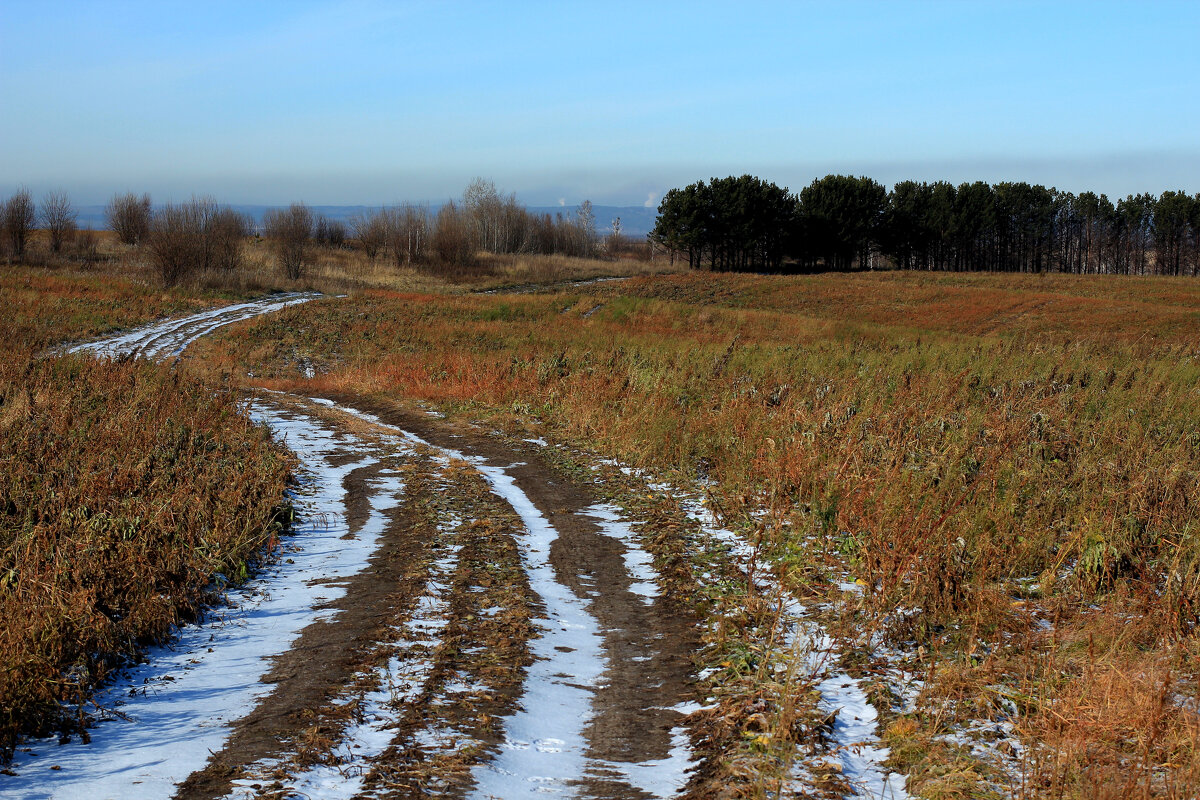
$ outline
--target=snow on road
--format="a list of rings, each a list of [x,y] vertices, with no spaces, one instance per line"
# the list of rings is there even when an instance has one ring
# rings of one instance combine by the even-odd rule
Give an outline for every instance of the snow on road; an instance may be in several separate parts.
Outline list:
[[[92,730],[90,745],[74,740],[62,746],[50,740],[28,740],[17,750],[12,767],[18,776],[0,779],[0,796],[25,800],[84,798],[91,800],[146,800],[172,797],[176,784],[206,763],[210,751],[219,751],[229,734],[228,725],[246,715],[272,688],[260,680],[271,666],[270,657],[286,651],[302,629],[325,614],[321,606],[340,597],[345,590],[327,582],[355,575],[365,567],[384,525],[382,515],[375,515],[350,539],[345,516],[343,478],[354,470],[375,462],[369,454],[345,464],[345,455],[361,449],[363,443],[312,418],[282,412],[258,402],[250,410],[255,420],[271,427],[300,458],[299,485],[292,498],[302,520],[282,542],[280,558],[249,583],[228,593],[228,604],[214,609],[202,623],[183,626],[169,645],[151,649],[144,664],[128,669],[95,699],[100,707],[110,710]],[[395,478],[380,483],[376,507],[383,507],[402,490]]]
[[[480,458],[438,447],[409,432],[390,426],[374,415],[325,400],[312,400],[398,433],[447,458],[471,463],[486,479],[495,493],[515,510],[527,530],[521,541],[521,556],[531,586],[543,603],[546,615],[538,621],[543,632],[531,644],[535,661],[529,670],[519,710],[504,720],[505,738],[498,755],[474,768],[475,791],[468,796],[476,800],[575,797],[578,784],[593,774],[617,774],[652,797],[670,797],[681,791],[694,764],[690,744],[680,727],[672,732],[672,746],[668,758],[638,762],[613,762],[590,757],[584,732],[593,716],[594,689],[602,685],[608,666],[603,650],[603,630],[588,608],[592,599],[580,596],[558,581],[550,561],[550,548],[559,533],[517,484],[509,470],[522,465],[495,466]],[[658,595],[650,558],[611,506],[599,504],[582,512],[600,522],[602,533],[623,543],[626,551],[624,557],[631,579],[631,589],[645,597]]]
[[[249,302],[218,308],[184,317],[159,322],[95,341],[75,345],[67,349],[68,353],[90,352],[97,355],[115,358],[124,355],[131,355],[154,359],[177,357],[194,341],[220,327],[315,299],[322,295],[310,292],[273,295]]]
[[[231,723],[243,717],[272,690],[260,681],[271,666],[271,657],[285,651],[306,626],[329,615],[323,608],[345,592],[328,581],[349,578],[364,569],[378,542],[386,510],[397,503],[403,488],[398,478],[379,480],[367,523],[348,539],[343,481],[351,471],[378,463],[377,453],[361,439],[306,414],[257,401],[250,406],[253,419],[270,427],[301,458],[300,485],[293,498],[302,520],[283,543],[284,553],[249,583],[228,593],[228,603],[213,610],[203,622],[182,627],[171,644],[150,650],[144,663],[123,671],[95,700],[103,710],[89,744],[26,740],[17,751],[10,776],[0,779],[0,795],[27,800],[86,798],[90,800],[166,798],[228,740]],[[395,428],[391,453],[415,443],[473,465],[520,517],[527,531],[520,541],[523,564],[545,610],[519,710],[504,720],[505,739],[495,757],[474,768],[475,798],[573,797],[588,774],[618,774],[650,796],[667,797],[681,790],[694,761],[683,728],[674,729],[669,754],[662,759],[618,763],[590,758],[584,732],[593,714],[594,691],[605,679],[604,633],[588,608],[592,598],[580,596],[558,581],[548,555],[558,533],[505,468],[431,444]],[[279,295],[158,323],[69,349],[109,357],[129,355],[158,359],[177,358],[189,344],[216,328],[314,299],[316,294]],[[364,723],[351,728],[344,746],[354,750],[360,775],[370,758],[387,746],[385,703],[395,701],[396,681],[420,684],[420,674],[389,674],[379,697],[367,697]],[[589,509],[605,533],[624,544],[632,589],[651,601],[657,593],[650,559],[609,506]],[[298,780],[313,796],[350,797],[358,785],[344,770],[298,775]],[[417,621],[418,634],[436,638],[443,602],[433,595]],[[387,428],[369,415],[342,409]]]

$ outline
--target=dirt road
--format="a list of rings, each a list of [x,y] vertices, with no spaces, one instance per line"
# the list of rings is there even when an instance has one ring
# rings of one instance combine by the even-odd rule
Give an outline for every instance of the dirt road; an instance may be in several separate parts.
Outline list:
[[[692,759],[685,716],[691,708],[694,621],[678,615],[659,592],[650,558],[615,508],[599,503],[592,489],[555,470],[533,443],[516,443],[394,406],[371,405],[355,397],[316,399],[274,394],[255,397],[250,412],[299,454],[303,467],[293,499],[301,519],[274,560],[205,620],[127,670],[102,697],[91,744],[25,743],[1,789],[6,796],[29,798],[408,797],[670,797],[682,791]],[[160,324],[79,349],[173,359],[199,336],[221,325],[310,298],[289,295]]]

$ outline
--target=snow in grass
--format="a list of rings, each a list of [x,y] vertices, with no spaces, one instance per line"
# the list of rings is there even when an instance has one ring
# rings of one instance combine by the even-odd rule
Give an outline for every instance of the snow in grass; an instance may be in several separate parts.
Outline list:
[[[820,695],[819,707],[827,714],[835,714],[832,730],[832,756],[836,758],[839,770],[854,789],[856,796],[881,800],[903,800],[908,797],[904,787],[906,776],[886,770],[883,765],[889,755],[889,749],[881,744],[877,734],[878,714],[858,682],[839,667],[840,648],[818,623],[804,619],[806,608],[794,600],[787,604],[786,614],[792,621],[792,638],[788,646],[795,652],[805,656],[810,674],[817,679],[816,688]],[[803,781],[808,764],[797,762],[794,777]]]
[[[297,453],[304,467],[293,500],[303,519],[283,542],[283,556],[245,586],[228,593],[229,605],[214,610],[202,624],[184,625],[170,645],[151,649],[144,664],[129,668],[96,697],[99,705],[119,713],[106,714],[91,732],[92,742],[59,745],[50,740],[23,741],[11,766],[18,776],[0,778],[0,795],[13,799],[72,798],[139,800],[172,797],[176,783],[206,764],[209,752],[221,749],[229,734],[229,724],[244,716],[272,690],[260,680],[271,667],[270,657],[286,651],[303,628],[325,613],[319,607],[345,593],[335,582],[361,572],[376,547],[381,525],[366,525],[349,539],[345,520],[343,480],[352,470],[375,463],[368,453],[352,463],[332,467],[326,458],[363,450],[362,441],[328,428],[315,419],[256,402],[250,410],[255,419],[270,426]],[[397,478],[379,481],[380,496],[395,496],[402,488]]]

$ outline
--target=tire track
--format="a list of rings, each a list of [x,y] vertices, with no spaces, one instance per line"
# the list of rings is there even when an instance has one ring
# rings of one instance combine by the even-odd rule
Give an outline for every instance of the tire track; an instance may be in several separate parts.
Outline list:
[[[17,796],[120,798],[253,796],[422,797],[433,787],[444,797],[669,797],[682,790],[690,763],[682,702],[690,700],[695,631],[652,590],[649,558],[586,488],[569,482],[532,452],[520,451],[471,429],[454,428],[392,408],[376,409],[384,418],[279,394],[252,404],[252,415],[298,452],[307,472],[294,496],[304,518],[280,560],[231,598],[242,606],[213,613],[220,621],[183,629],[177,643],[149,654],[146,665],[129,670],[104,699],[115,712],[96,731],[93,744],[58,748],[53,767],[26,747]],[[176,359],[196,339],[222,326],[317,297],[299,294],[272,297],[157,324],[70,349],[104,356]],[[434,502],[453,493],[462,508]],[[223,638],[221,624],[240,633]]]

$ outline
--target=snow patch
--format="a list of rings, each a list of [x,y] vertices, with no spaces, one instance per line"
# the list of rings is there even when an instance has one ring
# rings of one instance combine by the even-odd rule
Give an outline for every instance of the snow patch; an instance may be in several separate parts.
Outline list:
[[[286,651],[303,629],[327,612],[319,607],[344,595],[336,581],[355,575],[366,566],[384,526],[378,520],[364,525],[353,538],[342,538],[349,530],[345,520],[343,479],[353,470],[376,462],[367,452],[353,463],[333,467],[326,459],[363,445],[355,438],[328,428],[315,419],[256,403],[251,406],[251,417],[270,426],[301,459],[300,484],[292,499],[303,519],[282,543],[286,555],[244,586],[228,592],[228,605],[213,610],[203,623],[183,626],[171,644],[149,650],[146,663],[127,669],[96,697],[98,706],[119,712],[105,714],[92,731],[91,744],[76,741],[60,746],[46,740],[25,740],[17,750],[11,767],[19,776],[2,779],[4,797],[28,799],[86,797],[92,800],[146,800],[172,797],[177,783],[204,766],[210,751],[219,751],[229,736],[229,725],[249,713],[272,689],[260,680],[271,667],[270,657]],[[380,479],[380,495],[395,498],[403,488],[399,479]]]
[[[220,327],[318,298],[320,293],[292,293],[271,296],[250,302],[218,308],[137,328],[132,331],[73,346],[68,349],[68,353],[90,352],[98,356],[114,358],[126,355],[155,359],[178,356],[194,341]]]

